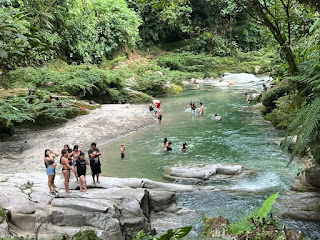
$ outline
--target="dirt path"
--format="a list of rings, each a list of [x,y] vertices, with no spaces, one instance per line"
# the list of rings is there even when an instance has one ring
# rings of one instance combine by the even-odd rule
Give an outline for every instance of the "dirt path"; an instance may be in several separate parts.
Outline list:
[[[150,113],[147,105],[127,105],[109,104],[104,105],[100,108],[92,111],[87,115],[77,117],[59,126],[55,126],[41,130],[28,130],[24,129],[18,130],[14,136],[7,140],[0,142],[0,165],[1,163],[0,173],[4,174],[8,173],[27,172],[44,171],[44,150],[48,148],[52,149],[55,153],[60,153],[65,143],[71,146],[78,144],[80,149],[83,149],[86,153],[90,146],[90,142],[96,142],[98,146],[114,139],[125,135],[129,133],[143,128],[156,122],[154,116]]]

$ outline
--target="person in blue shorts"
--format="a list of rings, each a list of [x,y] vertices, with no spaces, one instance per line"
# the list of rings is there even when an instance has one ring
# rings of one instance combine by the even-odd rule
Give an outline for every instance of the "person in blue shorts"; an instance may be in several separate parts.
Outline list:
[[[46,168],[46,172],[48,176],[48,181],[49,193],[55,195],[57,191],[54,183],[56,166],[57,166],[54,159],[60,155],[55,153],[51,150],[46,148],[45,152],[45,156],[44,161]]]

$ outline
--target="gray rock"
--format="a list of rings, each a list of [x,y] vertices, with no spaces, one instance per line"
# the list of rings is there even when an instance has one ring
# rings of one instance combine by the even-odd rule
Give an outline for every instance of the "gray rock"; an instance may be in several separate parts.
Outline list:
[[[163,191],[155,191],[151,190],[149,191],[151,210],[152,210],[156,212],[163,211],[171,212],[175,212],[179,210],[178,209],[175,203],[176,203],[176,197],[175,193],[171,192]]]
[[[313,186],[319,188],[320,188],[320,166],[318,165],[310,169],[305,172],[307,181],[309,183]]]
[[[313,221],[320,222],[320,192],[303,192],[288,191],[278,199],[276,207],[280,209],[279,213],[282,217],[287,218],[304,221]]]
[[[0,219],[0,237],[10,237],[9,227],[7,222],[5,221],[1,221],[1,217]]]
[[[193,181],[212,180],[216,179],[219,180],[231,178],[227,176],[222,177],[218,175],[230,175],[234,176],[242,174],[243,170],[242,166],[238,165],[230,165],[214,164],[210,164],[212,165],[190,166],[172,167],[168,167],[164,168],[164,177],[171,179],[180,180],[191,180]]]

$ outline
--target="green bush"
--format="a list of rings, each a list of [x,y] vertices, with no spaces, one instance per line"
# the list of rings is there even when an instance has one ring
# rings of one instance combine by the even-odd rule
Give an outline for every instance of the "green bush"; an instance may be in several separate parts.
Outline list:
[[[72,238],[72,240],[99,240],[99,238],[94,230],[84,230],[86,231],[81,231],[75,234]]]
[[[265,106],[270,106],[271,108],[272,109],[276,107],[276,103],[275,101],[286,94],[290,92],[291,88],[288,83],[282,82],[279,85],[271,89],[264,94],[262,98],[262,104]]]
[[[24,68],[8,72],[6,82],[9,87],[24,87],[47,90],[51,92],[62,93],[85,99],[91,99],[95,97],[98,97],[94,100],[98,101],[101,96],[104,96],[107,102],[117,102],[121,97],[121,90],[123,86],[123,81],[128,75],[123,71],[118,71],[104,70],[92,65],[81,65],[77,66],[69,65],[65,65],[61,63],[62,68],[58,68],[54,65],[42,68]]]

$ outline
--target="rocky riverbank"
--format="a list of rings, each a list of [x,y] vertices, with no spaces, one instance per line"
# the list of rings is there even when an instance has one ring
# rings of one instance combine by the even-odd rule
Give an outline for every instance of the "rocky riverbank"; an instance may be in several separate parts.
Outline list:
[[[143,128],[155,123],[156,121],[153,115],[149,112],[148,105],[110,104],[102,105],[99,109],[92,110],[90,114],[80,116],[70,120],[64,124],[52,126],[44,129],[23,129],[17,130],[15,134],[9,139],[0,142],[0,165],[1,163],[0,173],[35,172],[45,172],[43,161],[44,157],[44,150],[48,148],[59,154],[62,149],[64,144],[68,144],[72,147],[76,144],[86,152],[90,147],[90,142],[96,142],[98,146],[112,140],[126,135],[132,132]]]
[[[24,173],[15,174],[0,174],[0,206],[8,211],[7,217],[0,215],[0,236],[17,235],[32,238],[57,239],[65,234],[72,235],[81,230],[94,229],[101,239],[132,239],[138,231],[143,230],[155,233],[164,231],[170,228],[185,226],[195,219],[196,215],[193,210],[181,208],[176,205],[176,193],[195,191],[200,189],[215,190],[215,187],[206,187],[165,183],[161,183],[146,179],[138,179],[134,178],[126,179],[101,177],[101,184],[96,185],[88,184],[88,194],[75,190],[70,194],[65,193],[63,189],[63,180],[58,175],[56,181],[60,191],[55,198],[49,194],[45,182],[47,174],[41,173],[30,174]],[[71,189],[75,189],[79,186],[73,179],[70,183]]]

